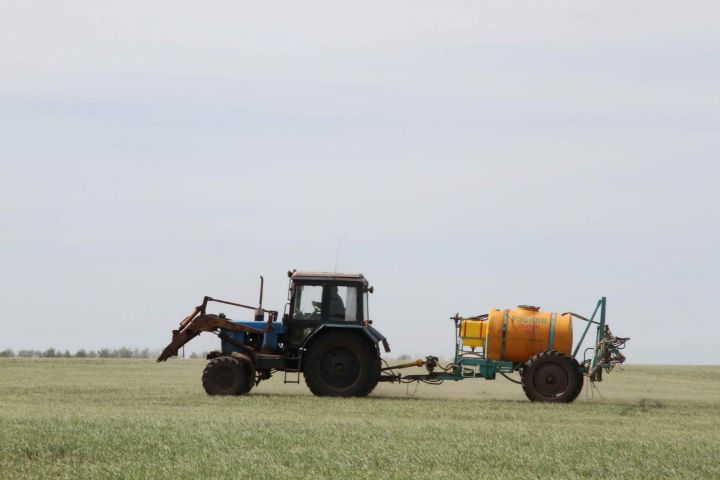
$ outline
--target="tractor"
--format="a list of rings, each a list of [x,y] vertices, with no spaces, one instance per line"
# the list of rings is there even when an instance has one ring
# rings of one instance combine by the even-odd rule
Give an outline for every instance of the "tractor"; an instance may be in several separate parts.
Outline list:
[[[381,367],[379,344],[383,345],[385,352],[391,351],[386,338],[374,328],[369,318],[368,295],[374,291],[362,274],[290,271],[289,275],[288,303],[282,319],[278,322],[278,312],[262,308],[263,280],[261,276],[259,307],[255,307],[205,296],[202,303],[173,332],[172,340],[158,358],[158,363],[178,354],[178,349],[202,332],[214,332],[221,340],[221,350],[210,353],[202,377],[203,388],[209,395],[237,395],[249,393],[252,388],[278,371],[284,372],[285,383],[299,383],[301,372],[311,393],[320,396],[366,396],[374,389],[380,379]],[[224,314],[210,314],[206,311],[209,304],[214,302],[254,311],[254,321],[230,321]]]
[[[385,352],[391,352],[386,338],[371,325],[368,298],[373,289],[362,274],[293,271],[289,272],[288,302],[280,322],[277,311],[263,309],[262,302],[264,281],[261,276],[259,306],[255,307],[208,297],[173,331],[172,341],[158,357],[158,363],[176,355],[179,349],[202,332],[212,332],[221,339],[221,350],[210,353],[202,377],[203,388],[210,395],[243,395],[276,372],[284,372],[284,383],[299,383],[301,373],[311,392],[317,396],[358,397],[367,396],[380,381],[405,383],[420,382],[431,384],[475,378],[494,380],[498,374],[520,385],[530,401],[565,403],[574,401],[581,392],[586,376],[592,382],[602,381],[602,375],[626,360],[621,352],[629,339],[613,336],[606,322],[606,297],[599,299],[591,316],[587,317],[571,312],[560,313],[544,312],[537,306],[521,305],[516,309],[493,309],[487,314],[465,317],[456,314],[452,318],[455,328],[455,356],[452,362],[444,366],[433,356],[398,365],[382,365],[380,343]],[[253,321],[230,321],[224,314],[207,314],[207,307],[213,302],[255,311]],[[578,355],[592,325],[596,327],[595,343],[584,350],[582,360]],[[581,336],[573,346],[573,320],[587,322]],[[424,367],[426,372],[403,375],[396,370],[411,367]],[[520,373],[520,381],[514,380],[507,375],[516,372]]]

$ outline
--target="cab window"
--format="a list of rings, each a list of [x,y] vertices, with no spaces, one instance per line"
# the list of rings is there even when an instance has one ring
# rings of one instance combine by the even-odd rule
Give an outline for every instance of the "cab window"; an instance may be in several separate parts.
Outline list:
[[[330,286],[329,297],[329,305],[328,320],[331,322],[357,322],[357,306],[358,300],[356,287],[338,286]]]
[[[295,295],[295,300],[293,308],[293,318],[299,320],[320,320],[322,311],[322,293],[323,287],[314,285],[302,285],[297,287]]]

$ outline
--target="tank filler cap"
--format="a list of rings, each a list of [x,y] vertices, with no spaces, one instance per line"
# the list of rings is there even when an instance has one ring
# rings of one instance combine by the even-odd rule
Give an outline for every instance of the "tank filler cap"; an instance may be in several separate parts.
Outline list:
[[[521,309],[534,311],[536,312],[540,310],[540,307],[538,306],[524,305],[520,305],[517,307]]]

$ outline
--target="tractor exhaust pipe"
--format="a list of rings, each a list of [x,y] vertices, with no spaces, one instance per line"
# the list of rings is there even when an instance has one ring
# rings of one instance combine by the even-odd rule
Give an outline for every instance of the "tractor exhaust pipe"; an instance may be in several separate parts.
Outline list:
[[[257,321],[264,321],[264,311],[262,308],[263,296],[264,284],[264,280],[263,276],[260,276],[260,286],[259,301],[259,305],[257,309],[255,309],[255,313],[254,320]]]

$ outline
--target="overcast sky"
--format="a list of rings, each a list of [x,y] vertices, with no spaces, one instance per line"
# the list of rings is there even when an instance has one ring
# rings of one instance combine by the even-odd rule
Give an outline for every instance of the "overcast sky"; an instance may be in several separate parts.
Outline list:
[[[717,2],[494,2],[466,1],[326,2],[0,1],[0,348],[163,348],[177,324],[205,295],[255,303],[259,274],[266,278],[265,305],[284,309],[288,269],[335,270],[344,271],[362,271],[376,288],[370,314],[397,354],[450,356],[453,348],[452,316],[533,303],[549,310],[591,313],[598,296],[608,296],[608,321],[617,335],[632,337],[627,354],[633,363],[718,363],[720,321],[717,317],[720,226],[720,29]],[[191,342],[196,351],[215,348],[215,337]]]

